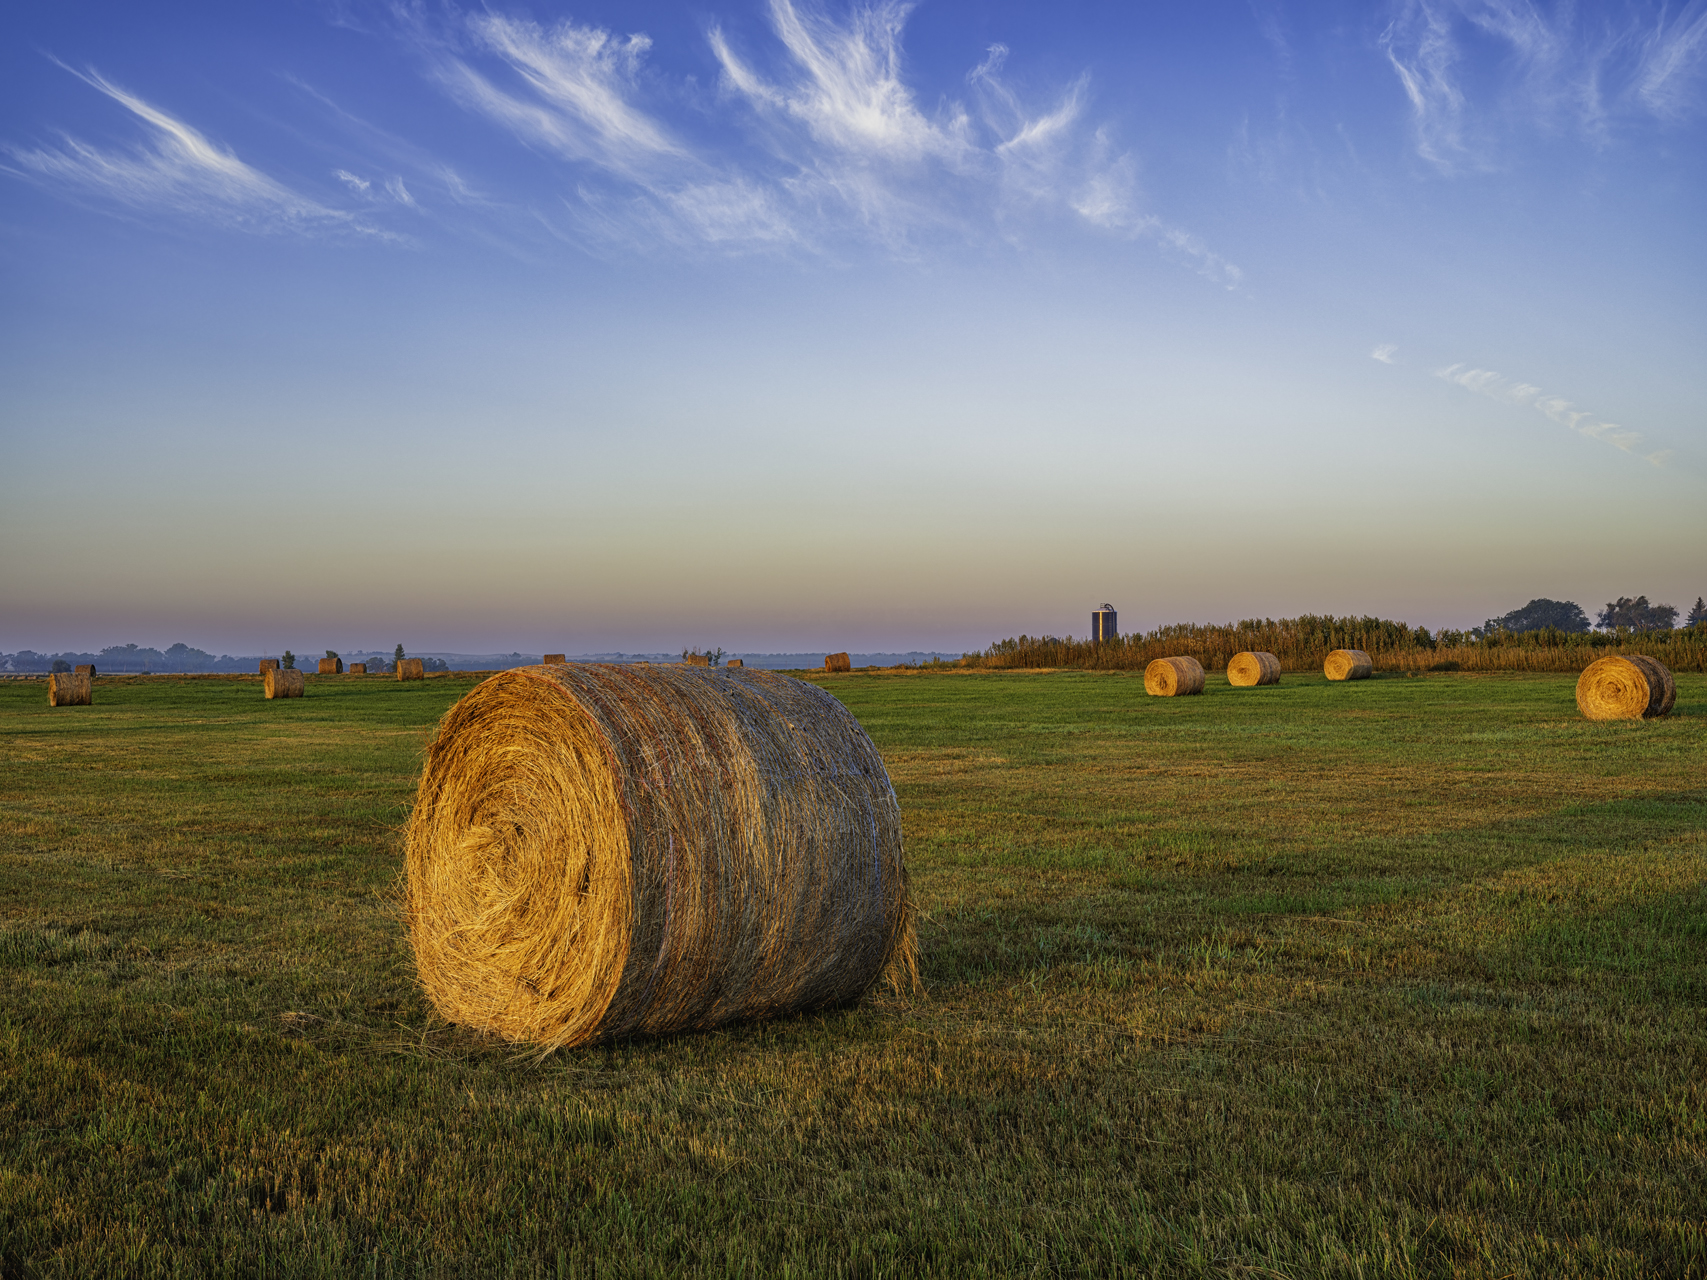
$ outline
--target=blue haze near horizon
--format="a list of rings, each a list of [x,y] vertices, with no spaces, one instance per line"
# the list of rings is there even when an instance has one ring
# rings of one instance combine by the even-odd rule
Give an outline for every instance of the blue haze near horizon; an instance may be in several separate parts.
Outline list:
[[[714,1],[710,4],[133,6],[70,3],[10,11],[0,63],[0,649],[90,650],[121,641],[256,653],[282,637],[406,636],[412,651],[678,651],[685,642],[759,651],[973,649],[1016,633],[1084,634],[1096,603],[1115,602],[1123,629],[1306,613],[1378,614],[1436,628],[1472,626],[1541,596],[1598,606],[1635,593],[1685,609],[1707,589],[1703,167],[1707,157],[1707,6],[1484,3],[852,6]]]

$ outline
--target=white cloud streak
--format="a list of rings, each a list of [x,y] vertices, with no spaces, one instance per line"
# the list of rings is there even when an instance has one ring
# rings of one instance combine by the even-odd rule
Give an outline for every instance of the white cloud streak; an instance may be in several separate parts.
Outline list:
[[[1380,43],[1409,104],[1417,155],[1444,174],[1496,168],[1501,135],[1517,124],[1544,129],[1576,128],[1603,142],[1611,116],[1638,114],[1671,121],[1698,112],[1703,104],[1702,71],[1707,55],[1707,0],[1694,0],[1673,17],[1667,5],[1640,5],[1618,10],[1536,0],[1395,0]]]
[[[350,214],[303,195],[248,164],[189,125],[93,72],[64,68],[128,110],[150,128],[146,142],[126,152],[101,149],[66,135],[59,148],[4,147],[20,173],[47,185],[141,209],[158,209],[254,231],[317,234],[340,231],[393,238]],[[340,171],[336,176],[348,183],[355,176]]]
[[[1089,84],[1082,76],[1041,109],[1028,107],[999,77],[1008,50],[998,45],[968,77],[976,110],[954,101],[927,113],[906,79],[902,36],[911,5],[894,0],[859,4],[837,19],[807,0],[769,0],[767,19],[773,47],[746,52],[717,24],[706,35],[719,71],[721,98],[707,109],[738,107],[737,127],[720,150],[691,145],[665,122],[644,65],[650,39],[564,22],[549,28],[491,11],[465,17],[437,37],[414,29],[435,78],[455,99],[527,144],[575,166],[575,197],[565,207],[591,233],[636,244],[653,239],[724,247],[825,249],[845,234],[874,238],[907,256],[920,235],[1013,233],[1021,217],[1055,212],[1107,233],[1153,239],[1209,277],[1233,288],[1242,274],[1188,231],[1170,226],[1141,208],[1134,161],[1083,120]]]
[[[1642,433],[1598,418],[1560,396],[1547,394],[1538,386],[1508,379],[1496,372],[1457,363],[1435,371],[1435,377],[1501,403],[1533,408],[1551,420],[1584,436],[1606,442],[1626,452],[1640,456],[1655,466],[1663,466],[1672,453],[1666,448],[1645,453]]]
[[[1369,353],[1371,358],[1384,364],[1393,365],[1399,363],[1395,358],[1397,344],[1380,344]]]

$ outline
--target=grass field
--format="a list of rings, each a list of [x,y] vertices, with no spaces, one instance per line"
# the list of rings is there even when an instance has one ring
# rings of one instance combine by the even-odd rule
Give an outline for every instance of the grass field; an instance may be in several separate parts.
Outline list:
[[[900,794],[924,952],[924,994],[715,1033],[530,1058],[437,1022],[418,994],[394,907],[399,837],[428,730],[471,680],[312,679],[303,701],[263,702],[257,680],[100,680],[94,707],[49,710],[41,683],[0,683],[0,1272],[7,1276],[234,1274],[798,1275],[1707,1276],[1707,675],[1680,675],[1677,715],[1659,723],[1586,723],[1575,714],[1572,676],[1442,674],[1330,686],[1317,675],[1238,692],[1214,675],[1203,698],[1146,699],[1136,674],[1056,673],[861,674],[823,679],[873,734]]]

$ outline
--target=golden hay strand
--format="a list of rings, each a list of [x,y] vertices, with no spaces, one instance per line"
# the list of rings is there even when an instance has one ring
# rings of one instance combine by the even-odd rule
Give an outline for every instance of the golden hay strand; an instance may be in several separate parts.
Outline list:
[[[1367,678],[1373,673],[1373,662],[1365,651],[1353,649],[1336,649],[1329,653],[1324,663],[1324,673],[1329,681],[1359,680]]]
[[[270,668],[264,672],[265,699],[284,698],[299,698],[303,696],[305,684],[304,673],[299,669]]]
[[[1201,664],[1192,656],[1158,658],[1145,668],[1144,684],[1147,695],[1168,697],[1198,694],[1204,689],[1205,675]]]
[[[424,666],[424,660],[419,658],[404,658],[396,663],[396,677],[399,681],[420,680],[425,679]]]
[[[542,659],[544,664],[563,664],[566,660],[566,655],[562,654],[545,654]]]
[[[49,702],[51,707],[70,706],[84,706],[92,704],[92,679],[86,674],[71,672],[60,672],[49,675]]]
[[[1604,656],[1584,670],[1576,686],[1576,703],[1584,716],[1594,720],[1654,718],[1668,714],[1675,701],[1675,684],[1669,669],[1656,659],[1644,655]]]
[[[851,671],[851,662],[850,655],[846,652],[826,655],[823,669],[827,672],[838,672],[845,673]]]
[[[1276,655],[1260,651],[1245,651],[1234,656],[1228,663],[1227,676],[1230,684],[1236,687],[1250,687],[1277,684],[1281,677],[1281,663]]]
[[[573,665],[511,669],[481,683],[446,714],[431,745],[406,836],[408,924],[420,982],[446,1019],[548,1050],[636,1034],[665,1033],[837,1004],[859,997],[883,976],[916,976],[915,945],[897,802],[880,757],[852,714],[822,689],[769,672],[668,666]]]

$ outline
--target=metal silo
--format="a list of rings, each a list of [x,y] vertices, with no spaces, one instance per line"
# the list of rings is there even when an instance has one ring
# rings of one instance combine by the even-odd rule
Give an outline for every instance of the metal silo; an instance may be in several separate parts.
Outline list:
[[[1092,640],[1097,642],[1114,640],[1118,637],[1117,616],[1114,606],[1105,602],[1100,609],[1092,612]]]

